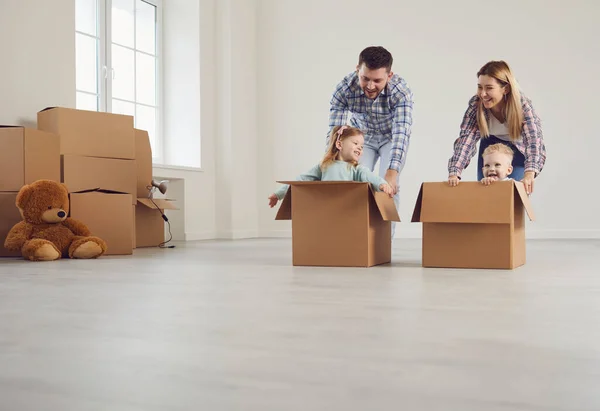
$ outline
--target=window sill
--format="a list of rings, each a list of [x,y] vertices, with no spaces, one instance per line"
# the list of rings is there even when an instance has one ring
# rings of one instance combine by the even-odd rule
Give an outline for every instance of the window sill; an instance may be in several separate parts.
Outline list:
[[[169,165],[153,163],[151,167],[155,168],[173,170],[179,170],[188,171],[201,172],[205,171],[202,168],[196,167],[183,166]]]

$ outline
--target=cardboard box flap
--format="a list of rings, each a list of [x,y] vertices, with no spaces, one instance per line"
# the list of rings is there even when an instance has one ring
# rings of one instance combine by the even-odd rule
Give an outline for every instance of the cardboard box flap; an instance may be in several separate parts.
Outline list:
[[[514,181],[515,190],[515,194],[518,195],[521,201],[530,220],[530,221],[534,221],[535,217],[529,198],[527,194],[523,183],[519,181]],[[516,202],[516,197],[515,200]]]
[[[370,190],[374,198],[380,213],[384,221],[395,221],[399,222],[401,221],[396,208],[393,198],[389,197],[386,193],[382,192],[377,192]]]
[[[160,210],[176,210],[178,209],[170,200],[166,199],[155,199],[141,198],[137,198],[137,202],[149,208],[153,209],[157,209],[157,205]]]
[[[423,185],[422,183],[420,188],[418,196],[416,201],[415,206],[411,220],[411,222],[421,222],[421,215],[422,199]]]
[[[513,195],[513,181],[497,182],[486,187],[479,182],[463,182],[455,187],[449,186],[447,182],[431,182],[422,184],[413,215],[412,222],[439,223],[473,223],[496,224],[509,224],[513,219],[514,212]]]
[[[70,192],[71,193],[79,194],[95,192],[109,194],[131,194],[129,193],[128,193],[117,191],[99,188],[92,188],[94,189],[90,189]]]
[[[291,190],[287,190],[287,192],[284,197],[281,204],[276,216],[275,220],[291,220],[292,216],[291,203]]]

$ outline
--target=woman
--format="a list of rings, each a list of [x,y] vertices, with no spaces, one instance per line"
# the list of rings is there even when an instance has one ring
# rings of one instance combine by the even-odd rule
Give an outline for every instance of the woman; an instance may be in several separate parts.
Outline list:
[[[530,100],[520,93],[515,79],[507,63],[503,61],[490,61],[478,71],[478,93],[470,101],[461,125],[459,138],[454,142],[454,154],[450,159],[448,165],[449,176],[448,181],[451,186],[458,185],[462,171],[466,168],[476,151],[477,142],[481,139],[479,146],[478,181],[483,178],[482,165],[482,154],[487,146],[497,143],[507,144],[515,153],[513,160],[513,171],[509,177],[523,182],[528,194],[533,192],[534,179],[542,171],[546,158],[546,153],[540,120],[533,108]]]

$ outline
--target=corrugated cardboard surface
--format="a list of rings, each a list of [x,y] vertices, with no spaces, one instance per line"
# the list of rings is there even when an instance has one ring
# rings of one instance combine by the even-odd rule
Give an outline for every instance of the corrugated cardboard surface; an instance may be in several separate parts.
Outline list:
[[[369,203],[368,248],[369,266],[377,265],[391,261],[391,225],[389,220],[399,221],[394,203],[390,199],[385,193],[375,192],[374,196],[368,195]],[[384,215],[389,221],[384,220]]]
[[[60,182],[60,169],[59,140],[57,135],[23,127],[0,126],[0,173],[0,190],[9,192],[18,191],[23,185],[31,183],[39,179],[48,179]]]
[[[476,223],[472,224],[450,223],[423,223],[423,241],[422,266],[426,267],[507,269],[514,268],[512,261],[513,250],[511,238],[511,224],[482,224]]]
[[[117,192],[131,194],[132,198],[132,204],[136,204],[136,173],[137,169],[135,160],[114,159],[95,157],[89,157],[69,155],[62,155],[62,180],[66,185],[70,192],[77,192],[99,188]]]
[[[292,219],[293,265],[312,266],[352,266],[365,267],[389,262],[391,258],[391,223],[382,217],[382,211],[386,218],[393,218],[399,220],[392,199],[378,196],[376,201],[368,184],[352,182],[282,182],[290,184],[291,188],[284,198],[276,216],[277,220]],[[392,212],[387,202],[391,202]]]
[[[137,193],[136,197],[147,197],[149,193],[148,189],[146,187],[151,184],[152,178],[152,156],[151,147],[147,131],[143,130],[135,129],[135,139],[136,157],[135,155],[137,170]]]
[[[7,235],[14,225],[20,222],[22,218],[18,209],[16,206],[16,200],[17,192],[0,192],[0,257],[6,257],[19,256],[21,255],[20,251],[9,251],[4,248],[4,244]]]
[[[135,223],[136,231],[136,247],[155,247],[165,241],[165,222],[162,217],[160,212],[156,208],[157,205],[164,213],[164,209],[177,209],[177,207],[168,200],[160,199],[154,199],[156,206],[147,198],[139,198],[136,210],[136,219]]]
[[[106,241],[108,249],[106,255],[122,255],[133,254],[133,221],[132,202],[130,194],[117,194],[97,192],[89,192],[85,193],[70,193],[70,216],[86,224],[94,236],[98,236]]]
[[[412,222],[423,222],[423,267],[513,269],[525,263],[525,213],[533,220],[534,216],[527,196],[520,181],[496,182],[487,187],[478,182],[462,182],[456,187],[451,187],[446,183],[424,183],[421,188],[413,215]]]
[[[37,114],[38,128],[42,130],[53,132],[60,136],[60,154],[67,154],[96,157],[128,159],[135,159],[135,141],[133,116],[129,116],[110,113],[80,110],[57,107],[43,109]]]
[[[24,183],[29,184],[40,179],[47,179],[60,182],[60,140],[58,135],[51,133],[33,129],[25,129],[24,162],[25,166],[24,175]]]

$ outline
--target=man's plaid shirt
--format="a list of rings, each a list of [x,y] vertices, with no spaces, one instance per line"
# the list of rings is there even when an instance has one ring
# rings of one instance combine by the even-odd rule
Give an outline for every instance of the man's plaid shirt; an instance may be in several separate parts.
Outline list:
[[[360,87],[357,72],[353,72],[348,75],[337,85],[330,102],[329,128],[328,139],[333,127],[348,124],[348,118],[350,114],[350,125],[357,128],[361,129],[364,134],[366,144],[372,138],[377,135],[389,136],[392,143],[389,168],[400,172],[405,162],[408,149],[412,123],[413,95],[405,80],[397,75],[393,75],[385,87],[375,100],[369,99]]]

